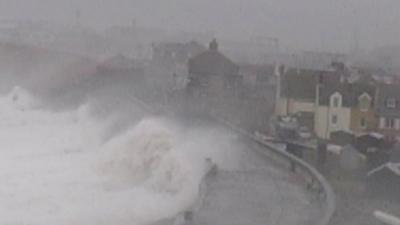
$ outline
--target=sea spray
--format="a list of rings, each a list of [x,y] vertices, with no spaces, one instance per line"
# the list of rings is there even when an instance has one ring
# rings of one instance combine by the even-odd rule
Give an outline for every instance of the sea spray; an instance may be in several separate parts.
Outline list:
[[[193,204],[196,199],[201,178],[204,174],[204,171],[196,170],[185,154],[180,151],[183,146],[183,140],[178,128],[164,119],[156,118],[142,120],[133,129],[128,131],[113,139],[104,146],[100,159],[99,170],[101,177],[106,177],[104,185],[105,189],[111,192],[121,192],[130,193],[129,206],[122,211],[127,212],[125,216],[135,221],[139,224],[147,224],[156,221],[160,219],[172,217],[189,207]],[[204,165],[204,161],[199,159],[200,163]],[[131,215],[135,215],[133,219]]]
[[[196,199],[200,182],[205,172],[205,158],[211,158],[222,167],[236,163],[234,147],[230,143],[231,137],[224,134],[224,130],[217,130],[189,128],[181,128],[178,123],[159,118],[148,118],[142,120],[132,127],[111,137],[104,143],[104,136],[109,126],[108,122],[95,120],[90,114],[90,106],[84,105],[75,110],[55,113],[41,109],[36,99],[24,90],[16,89],[13,93],[0,98],[0,183],[0,224],[24,224],[35,225],[48,224],[69,225],[106,224],[123,225],[127,224],[138,225],[150,224],[165,218],[170,218],[192,206]],[[229,162],[225,165],[224,160]]]
[[[160,119],[145,119],[140,122],[131,130],[113,139],[108,143],[104,147],[100,171],[114,181],[111,184],[116,185],[119,183],[126,183],[126,185],[141,184],[154,191],[166,192],[172,194],[177,192],[190,178],[191,167],[184,158],[184,156],[177,151],[179,146],[178,134],[171,127],[167,127],[167,122]]]

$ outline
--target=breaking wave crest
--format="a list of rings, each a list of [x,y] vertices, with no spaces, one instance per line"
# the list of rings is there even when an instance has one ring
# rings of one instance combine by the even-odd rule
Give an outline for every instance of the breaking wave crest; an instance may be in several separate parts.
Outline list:
[[[186,164],[183,157],[177,150],[178,141],[176,134],[161,121],[156,119],[148,119],[142,121],[132,130],[125,134],[110,141],[105,147],[105,152],[101,167],[101,171],[112,179],[114,184],[122,183],[131,184],[143,184],[148,188],[155,191],[164,191],[170,193],[176,193],[189,178],[189,165]]]
[[[55,224],[63,225],[112,224],[128,224],[139,225],[150,224],[162,219],[172,217],[192,204],[197,197],[199,184],[205,170],[203,149],[212,149],[211,143],[198,145],[172,123],[162,119],[144,119],[131,129],[103,144],[102,136],[107,129],[107,123],[98,121],[91,117],[87,106],[83,106],[78,109],[66,112],[51,112],[40,109],[34,97],[17,87],[11,94],[0,98],[0,142],[2,146],[0,153],[0,202],[0,224],[26,224],[30,225]]]

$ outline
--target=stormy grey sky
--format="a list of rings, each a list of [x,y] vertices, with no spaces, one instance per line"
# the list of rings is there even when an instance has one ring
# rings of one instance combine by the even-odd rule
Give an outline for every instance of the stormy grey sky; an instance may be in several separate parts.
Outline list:
[[[395,0],[0,0],[0,11],[2,19],[31,19],[54,20],[64,22],[72,22],[77,9],[81,10],[83,23],[101,28],[116,24],[129,24],[134,18],[141,25],[172,29],[213,32],[220,36],[233,36],[243,39],[261,35],[278,37],[285,46],[307,49],[346,50],[352,45],[355,35],[361,47],[368,48],[384,45],[400,44],[400,0]]]

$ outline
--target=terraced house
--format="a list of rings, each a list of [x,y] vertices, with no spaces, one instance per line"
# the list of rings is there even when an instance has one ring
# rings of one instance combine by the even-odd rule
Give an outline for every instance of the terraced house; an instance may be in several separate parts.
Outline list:
[[[378,131],[379,119],[377,112],[377,107],[376,100],[377,96],[385,97],[380,95],[394,95],[394,93],[378,92],[376,83],[361,79],[354,81],[350,81],[346,75],[336,70],[317,71],[292,69],[284,72],[278,80],[279,91],[276,106],[276,115],[281,116],[294,116],[298,119],[300,126],[306,126],[315,133],[317,137],[325,139],[330,139],[332,133],[340,131],[344,131],[358,135],[369,132]],[[386,121],[380,123],[394,127],[385,130],[395,130],[397,125],[400,132],[400,112],[397,120],[390,117],[386,120],[386,114],[387,110],[379,110]],[[396,102],[399,102],[399,113],[400,111],[400,94]],[[393,104],[393,100],[391,100],[390,104]]]
[[[400,133],[400,89],[399,85],[391,84],[383,84],[378,86],[377,97],[376,112],[377,116],[379,119],[379,123],[378,130],[387,136],[394,137],[398,136]]]
[[[375,88],[369,84],[340,82],[336,84],[331,84],[328,86],[320,85],[319,105],[318,103],[315,121],[315,132],[319,138],[330,139],[331,134],[338,131],[344,131],[356,134],[357,135],[376,130],[377,126],[377,119],[374,108],[374,102]]]

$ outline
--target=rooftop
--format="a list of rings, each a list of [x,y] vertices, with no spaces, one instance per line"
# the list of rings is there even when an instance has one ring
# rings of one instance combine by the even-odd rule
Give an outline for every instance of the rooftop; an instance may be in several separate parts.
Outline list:
[[[208,50],[194,57],[189,60],[189,73],[193,74],[212,75],[238,75],[239,67],[231,60],[221,53],[218,49],[218,44],[215,39],[211,42]]]

